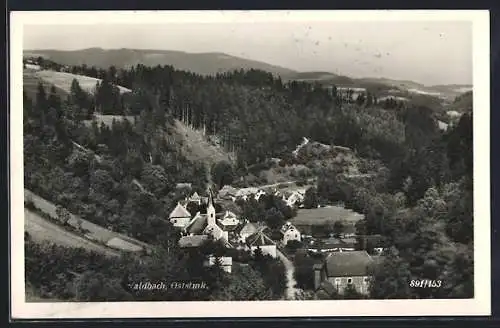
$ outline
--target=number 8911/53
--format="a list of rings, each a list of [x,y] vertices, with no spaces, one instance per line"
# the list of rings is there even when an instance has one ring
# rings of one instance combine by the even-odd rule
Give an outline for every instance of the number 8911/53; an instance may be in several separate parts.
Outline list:
[[[426,279],[422,280],[411,280],[410,283],[410,287],[415,288],[437,288],[441,287],[442,283],[441,280],[429,280]]]

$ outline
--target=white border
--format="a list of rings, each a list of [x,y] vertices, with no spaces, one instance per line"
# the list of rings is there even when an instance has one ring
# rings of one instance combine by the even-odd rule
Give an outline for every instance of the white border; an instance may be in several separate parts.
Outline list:
[[[10,120],[11,254],[11,271],[12,319],[70,318],[141,318],[181,317],[185,318],[204,317],[349,316],[398,316],[491,315],[490,256],[490,188],[489,129],[490,125],[489,84],[490,77],[489,62],[489,12],[485,10],[479,11],[443,11],[439,10],[389,11],[244,11],[152,12],[148,11],[134,12],[130,11],[114,12],[11,12],[10,54],[11,66],[10,94],[11,98]],[[471,21],[473,28],[474,143],[474,260],[474,272],[475,298],[467,300],[360,300],[338,301],[272,301],[250,302],[127,302],[93,303],[25,303],[23,234],[24,230],[23,195],[22,69],[23,25],[28,24],[63,25],[119,24],[158,24],[196,22],[259,22],[326,21],[330,20],[343,21]]]

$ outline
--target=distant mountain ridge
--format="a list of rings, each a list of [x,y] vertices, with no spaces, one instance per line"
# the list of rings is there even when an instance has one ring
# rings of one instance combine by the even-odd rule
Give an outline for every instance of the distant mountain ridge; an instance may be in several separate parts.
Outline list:
[[[196,73],[204,75],[209,75],[241,68],[246,69],[258,69],[281,75],[292,75],[296,73],[294,70],[253,60],[233,56],[222,53],[215,52],[203,53],[191,53],[180,51],[158,50],[115,49],[89,48],[87,49],[71,51],[51,50],[24,50],[24,56],[40,56],[64,65],[80,65],[85,64],[89,66],[94,66],[102,68],[107,68],[111,66],[120,67],[129,67],[141,64],[148,66],[166,65],[170,65],[180,70],[190,71]]]
[[[43,57],[64,65],[85,65],[106,68],[112,66],[119,67],[129,67],[142,64],[147,66],[170,65],[177,69],[204,75],[213,75],[217,73],[240,69],[258,69],[278,75],[285,81],[293,80],[315,82],[325,85],[331,84],[344,87],[358,87],[368,89],[380,96],[402,96],[401,91],[433,97],[450,100],[463,93],[472,89],[471,85],[444,85],[428,86],[412,81],[398,80],[386,78],[354,78],[323,71],[301,72],[291,69],[254,60],[247,59],[218,52],[190,53],[181,51],[148,49],[144,50],[122,48],[118,49],[87,48],[87,49],[69,51],[45,49],[24,51],[24,57]]]

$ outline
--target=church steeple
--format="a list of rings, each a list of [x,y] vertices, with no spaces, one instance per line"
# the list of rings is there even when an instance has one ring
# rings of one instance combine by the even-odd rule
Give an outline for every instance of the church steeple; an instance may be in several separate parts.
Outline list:
[[[207,219],[207,223],[210,227],[210,225],[215,225],[216,223],[215,219],[216,219],[215,215],[216,213],[215,206],[214,206],[212,190],[210,187],[208,190],[208,196]]]

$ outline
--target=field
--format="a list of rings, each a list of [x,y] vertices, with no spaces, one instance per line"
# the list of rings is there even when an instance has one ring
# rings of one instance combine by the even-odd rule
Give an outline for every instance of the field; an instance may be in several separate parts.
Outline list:
[[[36,75],[36,71],[28,70],[23,70],[23,91],[26,92],[27,96],[32,99],[36,99],[35,98],[40,81],[44,87],[47,94],[50,92],[51,85],[37,76]],[[61,99],[66,99],[68,93],[61,89],[56,87],[56,91],[57,95],[61,97]]]
[[[73,226],[77,227],[77,221],[81,219],[81,227],[89,232],[87,235],[91,238],[105,244],[114,238],[118,238],[122,240],[122,244],[126,243],[128,245],[122,250],[128,251],[131,249],[137,249],[137,246],[148,247],[150,246],[145,243],[141,242],[132,238],[109,230],[73,215],[71,217],[68,223]],[[34,204],[38,208],[44,212],[56,218],[56,206],[53,204],[35,194],[25,189],[25,199],[29,198]]]
[[[25,229],[36,242],[48,241],[62,246],[79,248],[80,247],[92,251],[98,252],[105,255],[114,256],[119,256],[118,252],[98,244],[72,233],[55,224],[48,221],[37,214],[26,209],[24,212],[25,219],[24,223]]]
[[[301,226],[310,225],[325,225],[332,224],[338,221],[344,221],[353,224],[362,219],[363,215],[344,208],[339,206],[329,206],[331,207],[326,207],[314,209],[299,209],[296,217],[291,220],[290,222],[295,225],[303,225]]]
[[[43,70],[34,72],[34,76],[41,79],[45,82],[49,84],[54,85],[58,88],[68,93],[70,92],[72,82],[75,78],[77,80],[83,90],[89,93],[94,93],[97,82],[102,80],[95,78],[81,75],[77,75],[69,73],[63,72],[59,72],[47,70]],[[131,90],[118,85],[121,93],[131,92]]]

